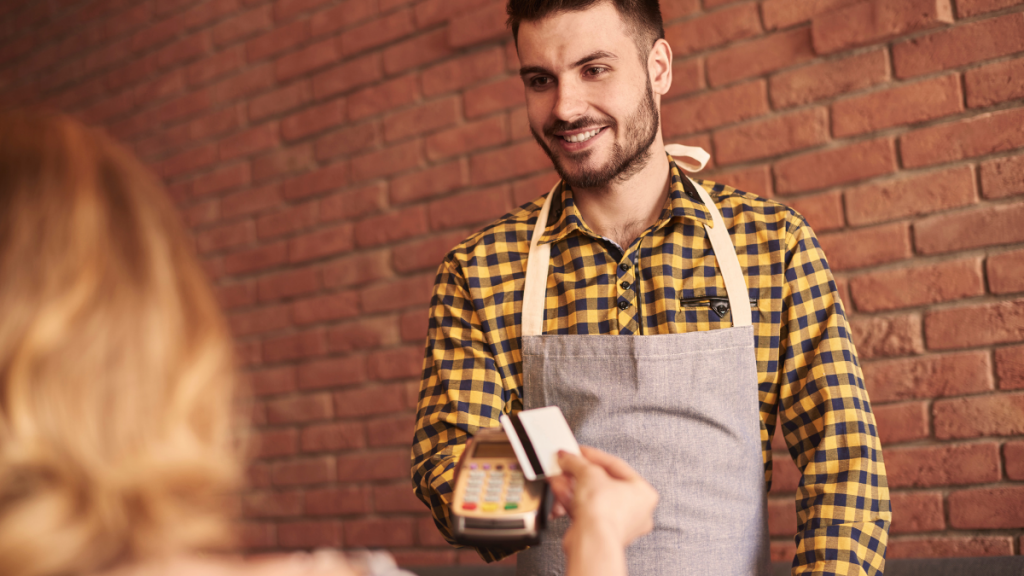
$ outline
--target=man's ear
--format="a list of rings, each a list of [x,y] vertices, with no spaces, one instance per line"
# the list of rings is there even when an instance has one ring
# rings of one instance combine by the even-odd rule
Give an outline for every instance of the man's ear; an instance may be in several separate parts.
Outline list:
[[[673,52],[670,46],[666,40],[662,39],[658,39],[651,50],[648,60],[648,70],[653,92],[659,95],[663,95],[668,93],[671,87],[673,78],[672,73]]]

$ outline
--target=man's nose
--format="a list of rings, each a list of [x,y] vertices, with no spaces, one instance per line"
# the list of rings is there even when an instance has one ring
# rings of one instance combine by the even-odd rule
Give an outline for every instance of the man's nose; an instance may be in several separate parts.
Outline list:
[[[566,122],[570,122],[579,117],[585,114],[588,107],[582,88],[575,82],[570,81],[568,82],[560,82],[557,89],[557,97],[554,108],[553,113],[558,119]]]

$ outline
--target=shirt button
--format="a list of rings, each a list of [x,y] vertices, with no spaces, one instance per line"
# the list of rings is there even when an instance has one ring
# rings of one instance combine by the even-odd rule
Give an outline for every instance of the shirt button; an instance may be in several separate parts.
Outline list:
[[[628,289],[630,285],[629,282],[624,281],[620,283],[620,287],[624,290]]]
[[[627,271],[630,269],[630,265],[629,264],[624,262],[625,263],[621,263],[619,267],[622,271]]]
[[[620,310],[625,310],[629,307],[629,303],[626,301],[621,301],[617,304]]]

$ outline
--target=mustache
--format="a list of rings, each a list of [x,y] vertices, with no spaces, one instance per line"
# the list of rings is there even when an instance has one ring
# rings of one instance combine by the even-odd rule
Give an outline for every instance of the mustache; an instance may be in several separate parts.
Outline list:
[[[610,118],[600,119],[588,116],[584,116],[571,122],[567,122],[559,120],[544,128],[544,134],[548,137],[554,137],[556,132],[561,132],[577,130],[593,126],[611,126],[615,124]]]

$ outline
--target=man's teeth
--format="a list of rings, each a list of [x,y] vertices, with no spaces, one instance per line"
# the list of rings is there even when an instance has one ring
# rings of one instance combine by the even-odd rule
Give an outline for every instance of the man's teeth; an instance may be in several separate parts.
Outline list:
[[[599,133],[601,129],[594,129],[594,130],[573,135],[567,136],[562,137],[569,142],[574,143],[583,142],[588,140]]]

